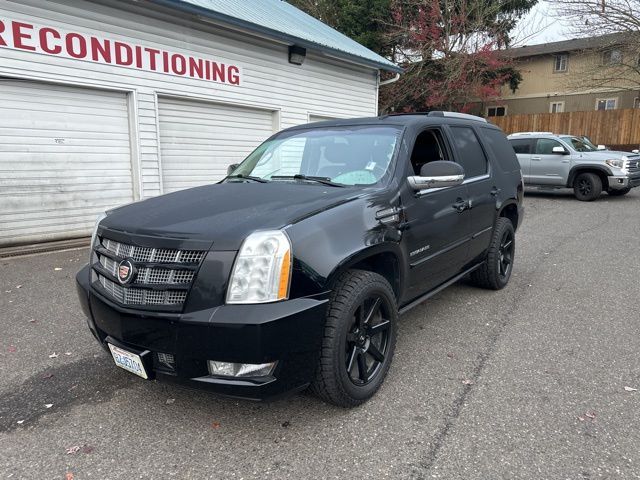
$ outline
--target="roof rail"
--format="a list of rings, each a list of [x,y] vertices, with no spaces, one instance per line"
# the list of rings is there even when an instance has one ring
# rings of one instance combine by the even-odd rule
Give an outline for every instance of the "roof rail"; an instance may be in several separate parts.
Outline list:
[[[456,112],[446,111],[432,111],[428,113],[428,116],[434,116],[454,118],[477,121],[487,123],[486,119],[478,116],[469,114]]]
[[[554,135],[554,133],[553,132],[545,131],[534,131],[530,132],[519,132],[513,133],[509,136],[515,136],[534,135]]]
[[[391,113],[381,116],[381,118],[386,118],[392,116],[418,115],[422,115],[434,117],[443,117],[456,118],[477,121],[487,123],[487,119],[477,116],[463,113],[447,111],[430,111],[428,112],[417,112],[395,113]]]

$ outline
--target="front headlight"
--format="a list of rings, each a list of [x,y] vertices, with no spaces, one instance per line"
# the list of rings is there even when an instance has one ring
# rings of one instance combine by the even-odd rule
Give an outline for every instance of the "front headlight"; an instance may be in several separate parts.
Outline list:
[[[624,159],[609,159],[605,160],[605,163],[611,167],[618,168],[623,168],[625,163]]]
[[[100,214],[99,214],[96,220],[91,238],[91,242],[90,245],[92,249],[94,246],[97,234],[97,230],[100,223],[104,218],[106,218],[107,214],[108,213],[104,212]]]
[[[280,230],[272,231],[258,231],[251,234],[245,239],[237,255],[232,271],[227,292],[226,303],[231,304],[247,304],[271,302],[288,299],[291,271],[291,243],[286,234]]]

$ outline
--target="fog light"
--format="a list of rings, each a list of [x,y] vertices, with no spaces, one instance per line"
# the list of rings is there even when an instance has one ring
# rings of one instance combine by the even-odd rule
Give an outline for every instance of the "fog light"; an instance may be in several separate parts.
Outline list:
[[[215,375],[231,377],[261,377],[270,375],[275,368],[276,362],[260,364],[254,364],[232,363],[208,360],[208,366],[210,374]]]

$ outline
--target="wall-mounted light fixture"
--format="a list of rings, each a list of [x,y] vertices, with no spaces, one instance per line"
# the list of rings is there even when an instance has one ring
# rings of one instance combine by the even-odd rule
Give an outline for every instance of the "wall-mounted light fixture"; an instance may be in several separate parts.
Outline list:
[[[289,63],[297,65],[301,65],[304,63],[306,56],[306,49],[302,47],[295,45],[290,45],[289,48]]]

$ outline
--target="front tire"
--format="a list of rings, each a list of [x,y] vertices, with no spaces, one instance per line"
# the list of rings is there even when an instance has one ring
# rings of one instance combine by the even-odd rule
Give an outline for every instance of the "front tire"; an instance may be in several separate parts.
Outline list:
[[[581,201],[592,201],[598,198],[602,191],[602,180],[595,173],[581,173],[574,179],[574,194],[577,199]]]
[[[630,188],[627,188],[618,190],[613,189],[609,189],[607,193],[612,196],[623,196],[630,192],[631,189]]]
[[[471,273],[471,279],[474,284],[483,288],[498,290],[504,288],[507,284],[510,278],[512,272],[515,253],[515,231],[513,225],[510,220],[504,217],[499,217],[496,222],[485,262],[477,269]]]
[[[349,270],[339,278],[330,299],[320,357],[315,378],[311,386],[312,391],[325,401],[341,407],[353,407],[364,403],[374,395],[384,381],[390,366],[395,347],[398,311],[394,293],[388,281],[379,274],[360,270]]]

